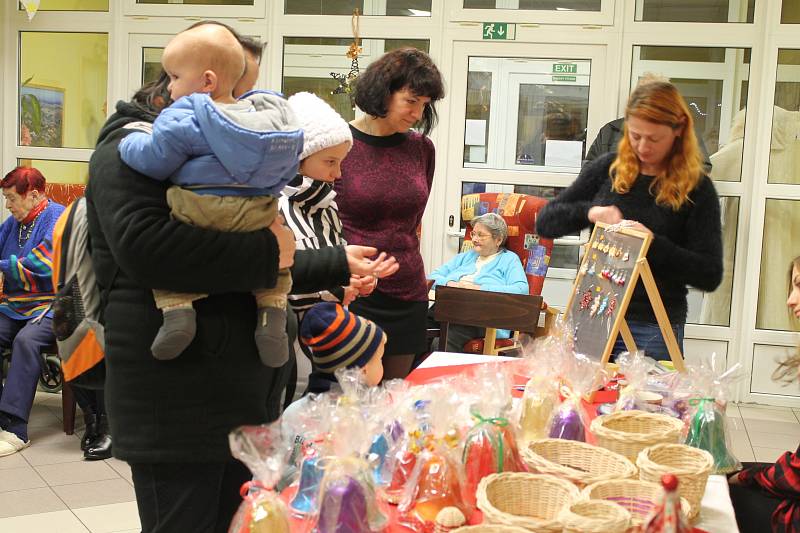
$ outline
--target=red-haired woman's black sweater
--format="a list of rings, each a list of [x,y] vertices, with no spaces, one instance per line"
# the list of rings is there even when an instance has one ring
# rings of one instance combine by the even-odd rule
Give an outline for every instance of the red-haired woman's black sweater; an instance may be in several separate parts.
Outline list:
[[[723,272],[720,209],[718,196],[711,180],[705,175],[689,196],[689,200],[678,210],[656,204],[655,195],[650,189],[653,177],[640,174],[628,193],[620,194],[612,191],[609,169],[617,154],[604,155],[585,166],[575,181],[543,209],[537,220],[537,233],[543,237],[557,238],[589,227],[588,212],[592,206],[617,206],[625,219],[638,221],[653,232],[654,237],[647,256],[671,323],[682,324],[686,322],[687,306],[687,285],[709,292],[715,290],[721,281]],[[626,314],[627,319],[656,323],[656,320],[641,280],[635,289]]]

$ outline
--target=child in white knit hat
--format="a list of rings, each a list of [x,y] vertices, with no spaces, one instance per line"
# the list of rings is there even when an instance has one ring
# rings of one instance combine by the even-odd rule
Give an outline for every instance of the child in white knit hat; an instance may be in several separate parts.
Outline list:
[[[314,94],[302,92],[289,97],[289,104],[304,134],[304,143],[298,175],[283,191],[279,203],[280,212],[296,236],[295,285],[288,300],[301,321],[306,310],[320,301],[330,301],[346,305],[359,293],[359,289],[351,284],[344,247],[346,243],[343,237],[333,186],[334,181],[341,176],[340,164],[354,144],[349,125],[331,106]],[[360,295],[372,288],[361,289]]]

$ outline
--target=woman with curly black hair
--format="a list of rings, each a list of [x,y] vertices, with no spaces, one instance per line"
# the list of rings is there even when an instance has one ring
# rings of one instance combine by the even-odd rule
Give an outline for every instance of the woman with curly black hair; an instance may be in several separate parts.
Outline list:
[[[349,306],[351,311],[375,322],[386,332],[389,339],[384,354],[385,379],[404,378],[410,370],[415,355],[425,350],[427,299],[426,280],[417,231],[431,190],[434,170],[435,148],[427,135],[437,122],[435,103],[445,95],[441,73],[427,54],[414,48],[402,48],[387,53],[373,62],[357,80],[355,91],[355,104],[366,114],[350,123],[354,141],[353,148],[341,166],[342,176],[335,186],[345,238],[349,244],[373,246],[396,258],[400,266],[398,273],[382,281],[370,295],[358,299]],[[409,131],[416,126],[421,132]]]

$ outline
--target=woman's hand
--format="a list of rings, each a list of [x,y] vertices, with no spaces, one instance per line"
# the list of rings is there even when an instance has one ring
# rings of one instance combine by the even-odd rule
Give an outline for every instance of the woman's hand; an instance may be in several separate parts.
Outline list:
[[[377,285],[377,278],[373,276],[364,276],[357,279],[359,286],[359,296],[368,296],[373,292]],[[351,276],[351,283],[354,278]]]
[[[630,229],[636,230],[642,232],[652,235],[652,231],[641,223],[639,222],[635,222],[635,223],[627,227]]]
[[[600,222],[611,225],[616,224],[623,220],[623,215],[617,206],[593,206],[588,213],[588,220],[592,223]]]
[[[290,268],[294,262],[294,256],[296,248],[295,237],[293,233],[284,223],[283,217],[279,215],[269,227],[275,236],[279,247],[279,269],[283,269]]]
[[[382,278],[387,277],[395,273],[399,269],[399,265],[394,257],[388,256],[385,252],[381,252],[375,260],[368,259],[378,253],[377,249],[373,247],[354,245],[346,245],[345,250],[351,275],[362,276],[373,276],[377,278]]]
[[[355,300],[359,296],[360,288],[360,281],[354,278],[351,278],[351,284],[344,287],[344,293],[343,298],[341,304],[343,306],[347,306]]]
[[[481,290],[479,285],[468,281],[449,281],[445,286],[474,290]]]

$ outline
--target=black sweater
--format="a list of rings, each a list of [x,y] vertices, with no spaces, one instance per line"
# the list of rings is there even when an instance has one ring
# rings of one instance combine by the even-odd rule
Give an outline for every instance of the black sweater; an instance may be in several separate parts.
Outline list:
[[[657,204],[649,189],[653,176],[640,175],[628,193],[618,194],[612,190],[609,169],[615,158],[614,153],[604,155],[584,167],[575,182],[544,208],[537,219],[537,233],[544,237],[555,238],[589,227],[588,212],[592,206],[618,206],[625,219],[638,221],[652,231],[654,236],[647,257],[670,320],[674,324],[685,324],[687,311],[687,284],[710,293],[720,284],[723,275],[721,226],[719,200],[712,181],[705,175],[690,194],[689,199],[678,211]],[[656,319],[641,280],[635,289],[626,315],[629,319],[655,323]]]
[[[270,369],[260,363],[253,337],[257,313],[251,290],[274,286],[277,277],[278,249],[275,236],[268,230],[245,233],[229,233],[200,229],[171,220],[165,194],[170,183],[157,181],[137,173],[121,161],[117,148],[121,139],[133,130],[122,127],[134,121],[152,122],[153,117],[124,102],[119,104],[103,129],[91,160],[86,198],[93,264],[101,287],[110,287],[105,315],[107,377],[105,395],[116,457],[131,462],[201,462],[230,460],[228,432],[239,425],[265,423],[278,414],[267,415],[268,398],[280,393],[281,369]],[[190,347],[174,360],[160,361],[151,356],[150,346],[163,318],[153,303],[152,288],[212,294],[194,304],[197,314],[197,335]]]

